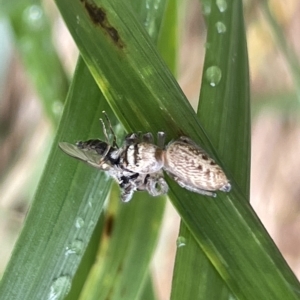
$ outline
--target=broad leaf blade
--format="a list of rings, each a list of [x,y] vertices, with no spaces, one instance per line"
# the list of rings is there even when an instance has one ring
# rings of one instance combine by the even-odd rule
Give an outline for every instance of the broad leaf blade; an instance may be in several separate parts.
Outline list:
[[[248,65],[242,5],[238,0],[228,3],[224,12],[216,3],[211,3],[209,13],[206,17],[207,25],[207,44],[198,112],[198,116],[209,135],[219,153],[222,153],[223,160],[231,171],[236,181],[243,188],[245,195],[249,195],[250,169],[250,109]],[[222,281],[219,275],[193,240],[193,236],[188,230],[183,222],[181,223],[180,236],[186,240],[186,245],[177,250],[176,261],[174,269],[172,292],[172,299],[182,299],[182,295],[188,294],[190,299],[228,299],[228,289],[225,284],[226,280]],[[252,274],[247,274],[247,270],[241,266],[240,271],[247,276],[252,276]],[[222,255],[227,255],[225,248]],[[239,277],[234,278],[238,281]]]
[[[249,72],[246,39],[243,16],[243,10],[242,3],[237,0],[227,4],[224,12],[214,3],[211,8],[211,13],[207,18],[208,23],[207,48],[205,58],[198,112],[200,120],[214,145],[222,156],[224,162],[231,172],[234,178],[244,192],[247,197],[249,197],[250,178],[250,130],[250,105]],[[219,83],[211,83],[218,72],[221,77]],[[212,73],[212,68],[216,70]]]
[[[137,21],[127,4],[122,1],[95,1],[93,11],[104,12],[106,22],[115,33],[112,38],[108,33],[108,27],[104,27],[97,23],[87,10],[86,4],[76,2],[73,7],[77,10],[83,9],[80,15],[73,14],[71,9],[63,16],[78,46],[96,81],[116,113],[126,128],[135,131],[139,130],[155,132],[164,128],[170,138],[185,134],[201,144],[217,161],[223,167],[218,155],[174,79],[156,52],[149,38]],[[228,283],[233,292],[242,297],[252,297],[263,298],[267,295],[286,297],[291,299],[298,298],[290,286],[298,287],[298,282],[290,270],[251,208],[246,202],[244,194],[228,170],[224,168],[234,186],[230,194],[219,193],[216,201],[184,191],[169,179],[171,200],[199,244],[223,278],[229,278]],[[243,263],[253,275],[252,277],[240,276],[239,267]],[[62,12],[68,7],[67,1],[59,1],[58,5]],[[128,91],[132,89],[136,91],[134,99]],[[232,237],[232,223],[237,227]],[[266,268],[272,278],[264,276]],[[99,65],[104,58],[110,62]],[[76,26],[78,17],[81,23],[80,27]],[[229,249],[224,256],[221,249]],[[94,46],[88,49],[84,46],[88,44]],[[258,276],[260,280],[260,286],[256,285]],[[262,269],[256,267],[258,260]],[[247,262],[244,257],[252,257]],[[239,276],[239,281],[233,280]],[[274,286],[278,287],[274,293]]]
[[[65,155],[57,146],[58,141],[74,142],[80,138],[85,139],[94,132],[99,132],[99,116],[104,109],[109,110],[97,87],[89,72],[81,60],[78,66],[68,98],[63,117],[44,173],[36,193],[35,198],[7,268],[1,281],[0,294],[0,299],[46,299],[50,297],[61,299],[70,288],[71,282],[103,208],[103,204],[110,187],[111,182],[104,172],[100,172]],[[89,99],[89,106],[81,99]]]
[[[173,77],[157,54],[149,38],[137,21],[134,15],[126,3],[122,1],[93,1],[92,12],[105,12],[105,27],[101,26],[102,22],[97,22],[85,5],[90,8],[89,2],[77,3],[63,16],[80,50],[96,81],[116,113],[126,128],[135,131],[139,130],[155,132],[163,128],[170,138],[185,134],[201,144],[216,160],[223,167],[220,157],[215,150]],[[232,182],[233,188],[230,194],[219,193],[216,201],[183,190],[169,179],[170,196],[179,213],[199,244],[223,278],[229,278],[228,283],[235,294],[244,297],[252,297],[263,298],[267,295],[286,297],[293,299],[297,297],[290,285],[297,287],[298,282],[290,270],[250,206],[246,202],[245,196],[227,168],[223,168]],[[239,267],[243,263],[254,276],[240,276]],[[62,13],[69,6],[66,0],[57,3]],[[73,9],[79,10],[82,6],[82,13],[78,15],[72,13]],[[271,274],[272,279],[265,277],[265,268]],[[134,99],[128,91],[132,89],[136,91]],[[98,62],[105,59],[110,62],[99,65]],[[232,223],[237,227],[232,237]],[[76,25],[79,17],[82,26]],[[222,249],[229,249],[225,256]],[[261,266],[261,270],[256,267],[257,261]],[[94,46],[87,50],[86,44]],[[258,276],[260,280],[260,285],[256,284]],[[247,262],[244,257],[252,257]],[[110,30],[114,32],[113,36],[109,35]],[[239,281],[233,280],[239,276]],[[275,292],[274,286],[278,287]]]
[[[109,296],[112,299],[138,299],[145,283],[146,276],[149,276],[149,263],[151,259],[164,209],[165,202],[161,197],[154,201],[150,196],[144,194],[136,194],[132,202],[125,206],[119,207],[114,218],[114,225],[112,234],[109,238],[107,249],[104,254],[100,254],[98,259],[86,283],[85,288],[81,296],[82,299],[105,299]],[[153,7],[154,2],[147,5],[142,1],[132,1],[132,5],[139,13],[139,17],[151,36],[154,43],[157,38],[165,6],[165,1],[161,1]],[[168,44],[165,49],[168,49]]]

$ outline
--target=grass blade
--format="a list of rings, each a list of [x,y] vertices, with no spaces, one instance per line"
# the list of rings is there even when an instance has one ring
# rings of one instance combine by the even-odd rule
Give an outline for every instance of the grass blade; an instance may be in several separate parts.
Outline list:
[[[233,293],[244,298],[250,297],[265,298],[265,294],[293,299],[298,298],[291,286],[297,290],[298,282],[256,216],[249,204],[247,204],[245,194],[224,164],[220,154],[215,150],[198,120],[174,79],[156,52],[149,38],[137,21],[135,16],[126,3],[122,1],[95,1],[92,6],[86,1],[81,3],[77,2],[63,16],[82,54],[94,77],[116,114],[127,130],[137,131],[138,130],[155,132],[164,128],[170,138],[185,134],[198,142],[208,151],[225,170],[229,176],[234,187],[230,194],[219,194],[217,201],[211,201],[199,195],[195,195],[183,190],[170,180],[170,196],[173,203],[196,240],[223,278],[228,278],[228,282]],[[241,276],[238,268],[242,263],[252,276]],[[66,0],[57,3],[62,13],[69,6]],[[105,16],[103,20],[95,19],[95,12]],[[266,268],[272,278],[264,276]],[[232,236],[232,224],[235,224],[234,236]],[[132,97],[131,90],[135,90],[135,98]],[[81,26],[77,26],[78,17]],[[258,263],[262,268],[255,267]],[[108,32],[114,32],[113,37]],[[239,281],[233,280],[239,276]],[[245,261],[245,257],[252,258]],[[256,278],[260,279],[260,285]]]
[[[235,180],[241,187],[245,194],[249,196],[250,170],[250,107],[248,66],[242,4],[238,1],[231,1],[224,11],[213,2],[209,9],[210,13],[206,16],[207,26],[207,45],[198,111],[198,116],[210,137],[214,145],[231,171]],[[172,299],[181,299],[182,295],[188,294],[190,299],[228,299],[228,289],[225,284],[226,280],[222,281],[219,275],[198,246],[193,240],[193,236],[188,230],[183,222],[181,223],[180,236],[185,238],[187,246],[177,249],[176,263],[174,270],[172,290]],[[245,271],[241,266],[241,273]],[[227,255],[225,250],[222,255]],[[238,281],[239,277],[234,279]]]
[[[85,139],[93,132],[99,132],[99,116],[104,108],[109,111],[105,101],[101,101],[101,95],[97,86],[83,62],[79,61],[76,73],[80,76],[75,76],[68,98],[63,117],[44,173],[35,196],[32,206],[26,220],[25,225],[15,247],[10,261],[1,281],[0,294],[0,299],[46,299],[50,298],[61,299],[70,288],[71,282],[103,208],[103,204],[110,187],[110,181],[103,172],[99,172],[63,154],[57,145],[58,141],[74,142],[79,138]],[[89,99],[89,106],[82,99]]]

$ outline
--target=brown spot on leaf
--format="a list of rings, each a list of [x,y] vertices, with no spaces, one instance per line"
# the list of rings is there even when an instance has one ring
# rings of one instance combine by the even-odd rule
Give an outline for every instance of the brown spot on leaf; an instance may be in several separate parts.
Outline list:
[[[212,166],[217,164],[212,160],[210,163],[211,166],[212,164]]]
[[[118,32],[115,28],[111,27],[107,28],[107,31],[108,33],[114,41],[119,42],[120,38]]]
[[[202,159],[204,160],[208,160],[209,159],[207,155],[206,154],[202,154]]]
[[[198,168],[201,172],[203,170],[203,166],[202,165],[198,165]]]
[[[118,47],[123,48],[124,46],[123,42],[121,40],[118,32],[109,22],[105,10],[98,6],[94,3],[92,1],[90,2],[87,0],[80,0],[84,5],[85,8],[94,24],[99,25],[100,25]]]
[[[114,225],[114,217],[113,215],[109,215],[106,220],[105,225],[105,233],[108,237],[111,236]]]

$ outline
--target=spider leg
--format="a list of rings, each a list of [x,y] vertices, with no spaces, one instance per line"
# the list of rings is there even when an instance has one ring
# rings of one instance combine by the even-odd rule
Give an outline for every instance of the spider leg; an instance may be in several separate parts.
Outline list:
[[[162,171],[159,171],[159,172],[148,174],[145,179],[146,188],[149,194],[153,196],[157,196],[165,194],[168,192],[168,185],[165,180]]]
[[[130,201],[135,191],[139,190],[139,187],[142,187],[143,183],[143,178],[139,178],[141,177],[140,174],[136,173],[132,173],[130,174],[131,175],[127,174],[121,177],[119,181],[119,185],[121,189],[121,198],[122,202],[126,202]]]
[[[101,112],[103,113],[109,126],[110,131],[113,136],[113,147],[119,148],[116,141],[116,136],[113,129],[109,118],[108,117],[108,116],[105,111]],[[107,133],[105,128],[106,136],[107,138]],[[103,121],[102,122],[104,125]]]
[[[144,134],[143,133],[142,138],[143,142],[149,143],[153,144],[154,143],[154,139],[152,134],[149,132]]]
[[[160,132],[157,133],[157,144],[159,148],[163,149],[165,145],[165,133],[160,131]]]
[[[134,193],[134,191],[133,190],[129,188],[124,188],[126,189],[121,189],[121,201],[127,203],[125,202],[129,202],[131,200]]]
[[[103,120],[103,119],[100,118],[100,122],[102,123],[103,132],[106,140],[107,146],[107,147],[104,153],[103,152],[103,157],[107,157],[106,156],[108,153],[111,147],[109,141],[106,128],[105,124]],[[99,162],[100,165],[102,159],[102,157]]]
[[[125,138],[125,145],[129,145],[127,146],[139,143],[139,139],[138,134],[134,133],[132,133],[128,134]]]

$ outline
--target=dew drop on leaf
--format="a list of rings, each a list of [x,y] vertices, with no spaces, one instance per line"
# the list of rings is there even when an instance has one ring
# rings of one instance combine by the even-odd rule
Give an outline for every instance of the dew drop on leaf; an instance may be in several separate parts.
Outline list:
[[[186,240],[183,236],[179,236],[177,239],[176,244],[177,248],[184,247],[186,244]]]
[[[227,9],[227,4],[226,0],[216,0],[216,3],[220,12],[222,13],[226,11]]]
[[[222,72],[219,67],[215,66],[212,66],[208,68],[207,69],[205,72],[205,77],[209,84],[213,87],[215,87],[220,81],[222,77]]]
[[[217,30],[217,32],[221,34],[226,32],[226,28],[225,24],[221,22],[217,22],[215,25],[215,26]]]
[[[65,275],[66,276],[61,276],[54,280],[50,288],[50,292],[48,298],[46,299],[51,300],[57,300],[64,299],[70,290],[71,286],[71,281],[70,277]]]

